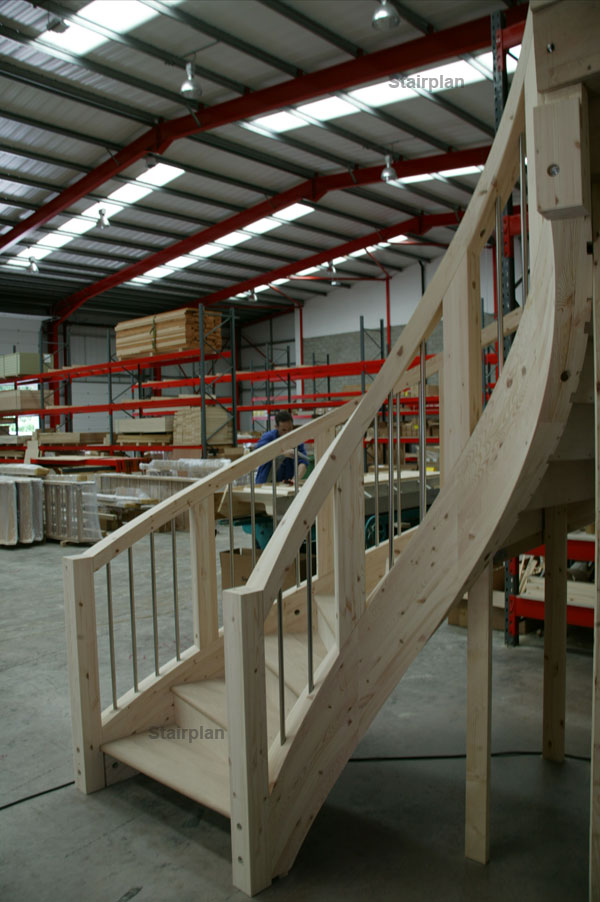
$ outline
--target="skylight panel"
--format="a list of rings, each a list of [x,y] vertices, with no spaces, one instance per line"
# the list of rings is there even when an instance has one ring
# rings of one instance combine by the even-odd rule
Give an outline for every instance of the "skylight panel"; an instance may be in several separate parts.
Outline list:
[[[183,255],[168,261],[168,266],[177,269],[181,269],[196,263],[198,262],[197,258],[191,255]]]
[[[200,246],[197,248],[188,252],[193,256],[201,258],[207,258],[222,252],[223,248],[215,244],[209,243]]]
[[[281,219],[288,221],[292,221],[300,217],[313,212],[313,208],[305,204],[299,203],[295,203],[277,212],[276,216]]]
[[[40,35],[41,38],[57,47],[78,55],[83,55],[108,41],[105,36],[78,25],[71,24],[65,32],[60,33],[49,30]]]
[[[252,236],[250,233],[238,230],[230,233],[218,239],[218,243],[228,247],[232,247],[245,241],[250,240]]]
[[[479,175],[484,167],[481,166],[468,166],[440,171],[438,175],[445,177],[453,177],[474,174]]]
[[[152,279],[145,276],[137,276],[130,280],[126,285],[134,283],[143,284],[150,284],[152,281]]]
[[[78,15],[89,20],[93,23],[110,29],[120,34],[125,34],[134,28],[158,15],[157,11],[136,0],[119,0],[117,11],[116,3],[105,0],[94,0],[78,11]],[[70,24],[66,20],[67,30],[61,33],[47,29],[40,37],[57,47],[82,56],[108,41],[108,37],[89,28],[76,24]]]
[[[38,243],[41,246],[47,247],[55,249],[59,248],[73,240],[71,236],[57,231],[43,237]]]
[[[408,241],[408,237],[404,235],[401,234],[388,239],[388,243],[393,244],[398,243],[402,243]]]
[[[315,273],[319,271],[321,267],[317,266],[315,266],[303,270],[298,272],[297,274],[298,276],[302,276],[311,274]]]
[[[284,284],[290,281],[288,278],[279,278],[271,283],[272,285],[277,286]]]
[[[117,11],[114,4],[105,0],[95,0],[79,11],[80,15],[99,25],[110,29],[121,34],[126,33],[134,28],[155,17],[157,12],[136,0],[119,0]]]
[[[104,211],[109,219],[122,211],[123,207],[122,205],[116,203],[112,203],[107,200],[102,200],[83,211],[83,215],[91,217],[96,220],[100,217],[102,209]],[[93,222],[93,226],[97,225]]]
[[[137,202],[152,192],[153,189],[149,186],[144,186],[133,182],[124,185],[115,191],[110,196],[111,200],[118,201],[129,204]]]
[[[330,96],[317,101],[302,105],[297,108],[298,112],[319,120],[324,121],[339,117],[353,114],[357,112],[356,108],[351,104],[344,100],[334,96]]]
[[[361,248],[348,254],[349,257],[357,257],[365,255],[367,253],[367,249],[365,248]]]
[[[68,220],[58,227],[58,231],[72,232],[76,234],[82,234],[90,230],[96,226],[96,222],[79,217],[75,217]]]
[[[513,74],[517,67],[517,61],[520,56],[521,49],[521,45],[518,45],[512,48],[511,48],[506,57],[506,64],[507,74]],[[516,57],[517,59],[513,58]]]
[[[271,217],[267,217],[258,220],[246,227],[246,230],[255,234],[262,234],[271,230],[279,226],[279,222]]]
[[[261,126],[273,132],[283,132],[303,126],[303,122],[289,112],[279,112],[277,113],[268,115],[263,117],[259,117],[247,123],[248,128],[253,129],[260,132]]]
[[[268,285],[259,285],[254,289],[255,293],[259,293],[268,290],[270,286]]]
[[[144,275],[150,280],[155,279],[159,279],[169,275],[173,275],[173,270],[166,266],[157,266],[147,271]]]
[[[397,78],[392,78],[385,81],[349,92],[349,96],[372,107],[377,107],[416,97],[414,90],[402,86]]]
[[[156,187],[160,187],[171,181],[184,173],[184,169],[163,163],[158,163],[137,176],[136,181]]]

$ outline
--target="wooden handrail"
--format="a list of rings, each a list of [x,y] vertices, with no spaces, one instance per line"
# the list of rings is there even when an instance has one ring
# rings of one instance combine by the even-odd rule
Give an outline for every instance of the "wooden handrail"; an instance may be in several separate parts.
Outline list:
[[[389,394],[403,379],[421,344],[432,332],[441,316],[442,299],[466,253],[480,253],[494,227],[496,203],[498,196],[504,206],[519,176],[519,137],[525,128],[524,95],[525,64],[521,64],[517,69],[500,126],[475,193],[451,244],[412,317],[404,329],[366,395],[332,444],[327,455],[317,464],[310,478],[310,490],[299,494],[284,516],[248,581],[248,589],[263,592],[265,617],[310,523],[314,522],[322,502],[342,474],[352,454]],[[532,43],[531,24],[527,23],[521,54],[526,60]]]

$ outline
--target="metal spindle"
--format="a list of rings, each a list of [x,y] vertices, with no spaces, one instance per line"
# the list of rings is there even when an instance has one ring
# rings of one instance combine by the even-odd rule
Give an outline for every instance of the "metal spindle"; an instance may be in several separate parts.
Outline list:
[[[234,535],[233,510],[232,483],[228,483],[228,512],[229,534],[229,557],[230,579],[230,585],[232,588],[235,584],[234,579]]]
[[[276,471],[277,467],[277,458],[275,457],[272,462],[271,470],[272,472],[272,501],[273,511],[272,515],[273,533],[277,526],[277,475]]]
[[[401,457],[402,453],[401,434],[400,394],[396,395],[396,458],[397,480],[397,500],[396,504],[397,518],[397,535],[400,536],[401,532],[401,517],[402,513],[401,496]]]
[[[498,354],[497,370],[498,378],[501,372],[504,360],[503,308],[502,272],[503,254],[502,231],[502,216],[501,199],[497,196],[496,203],[496,275],[497,297],[497,332]]]
[[[420,522],[425,517],[426,509],[426,493],[427,489],[426,482],[426,346],[425,342],[421,342],[420,351],[420,371],[419,394],[418,429],[419,451],[420,493]]]
[[[176,659],[180,661],[180,638],[179,615],[178,581],[177,564],[176,526],[176,522],[174,518],[171,522],[172,554],[173,588],[174,598],[174,611],[175,631],[176,653]]]
[[[250,473],[250,486],[251,508],[251,530],[252,552],[252,566],[254,570],[256,562],[256,522],[255,499],[255,475],[253,469]]]
[[[136,625],[135,620],[135,600],[134,585],[133,562],[133,550],[129,546],[128,551],[129,583],[130,607],[131,637],[132,645],[133,682],[134,692],[138,692],[138,674],[137,651]]]
[[[159,656],[158,633],[158,616],[157,603],[156,580],[155,557],[155,552],[154,533],[150,533],[150,547],[151,569],[151,582],[152,604],[153,631],[154,647],[155,674],[159,676]]]
[[[388,397],[388,478],[389,482],[388,489],[388,518],[389,568],[393,568],[394,558],[394,455],[393,440],[394,436],[393,425],[393,395],[391,392]]]
[[[280,734],[280,742],[282,746],[286,740],[285,725],[285,694],[284,671],[283,623],[283,607],[282,590],[278,591],[278,615],[277,619],[278,629],[278,667],[279,689]]]
[[[312,629],[313,625],[312,610],[312,563],[311,532],[309,528],[307,539],[307,547],[309,551],[307,558],[307,635],[308,643],[307,647],[308,651],[308,690],[310,694],[314,689],[313,639],[313,633]]]
[[[109,644],[110,658],[111,678],[112,696],[113,708],[117,709],[116,664],[115,663],[114,632],[113,608],[112,601],[111,568],[109,562],[106,566],[107,586],[108,628],[109,626]]]
[[[374,479],[375,501],[375,546],[379,545],[379,482],[378,459],[378,428],[377,415],[374,420]]]
[[[522,306],[526,305],[525,304],[528,292],[528,241],[527,218],[527,179],[525,158],[526,158],[525,136],[522,132],[519,140],[520,162],[520,196],[521,218],[521,253],[522,275]]]
[[[294,450],[294,472],[295,476],[294,481],[294,497],[296,497],[298,490],[298,464],[299,466],[298,450],[297,445]],[[299,587],[301,580],[300,555],[300,549],[296,556],[296,586]]]

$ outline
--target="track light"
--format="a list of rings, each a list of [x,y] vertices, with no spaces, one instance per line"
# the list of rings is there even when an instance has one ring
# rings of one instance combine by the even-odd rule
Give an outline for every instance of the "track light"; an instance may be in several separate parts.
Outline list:
[[[27,268],[27,272],[34,274],[39,273],[39,268],[35,259],[32,255],[29,259],[29,264]]]
[[[201,89],[199,85],[195,80],[194,75],[194,65],[191,61],[186,63],[185,72],[186,70],[186,77],[180,88],[180,93],[186,95],[191,95],[193,94],[197,96],[201,94]]]
[[[385,155],[385,165],[382,171],[380,176],[383,181],[387,183],[396,179],[397,175],[395,170],[391,164],[392,160],[391,155]]]
[[[398,26],[400,22],[400,18],[394,9],[389,4],[389,0],[381,0],[372,18],[372,27],[378,30],[383,31],[390,30]]]
[[[107,210],[103,208],[99,210],[98,224],[101,229],[104,229],[110,226],[110,223],[106,211]]]

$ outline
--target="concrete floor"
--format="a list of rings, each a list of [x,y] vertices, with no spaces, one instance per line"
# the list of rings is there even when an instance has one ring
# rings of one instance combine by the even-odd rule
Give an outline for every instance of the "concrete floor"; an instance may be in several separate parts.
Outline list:
[[[466,632],[443,625],[388,700],[354,757],[399,757],[411,760],[349,763],[316,820],[290,874],[262,894],[264,900],[362,900],[366,897],[407,902],[426,900],[494,902],[512,897],[549,902],[587,898],[589,762],[570,759],[561,767],[544,762],[538,754],[494,758],[492,777],[492,860],[486,868],[463,859],[464,759],[427,760],[428,757],[464,754]],[[246,898],[231,887],[229,821],[143,776],[86,797],[70,786],[50,791],[72,780],[69,707],[66,670],[60,558],[78,550],[49,544],[0,550],[2,729],[0,805],[2,810],[0,890],[3,900],[122,902],[130,899],[217,902]],[[494,752],[539,752],[541,740],[542,643],[536,635],[525,637],[519,649],[506,649],[499,633],[494,635]],[[589,757],[592,662],[588,638],[578,635],[568,657],[567,753]],[[159,604],[161,659],[173,643],[169,601]],[[103,664],[103,698],[110,689],[109,669]],[[148,578],[138,580],[141,609]],[[159,565],[166,547],[162,539],[156,544]],[[185,610],[185,580],[179,585]],[[180,568],[185,569],[183,535]]]

